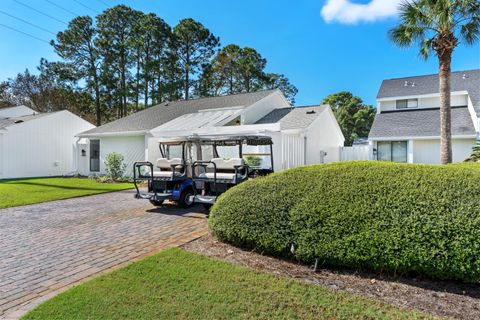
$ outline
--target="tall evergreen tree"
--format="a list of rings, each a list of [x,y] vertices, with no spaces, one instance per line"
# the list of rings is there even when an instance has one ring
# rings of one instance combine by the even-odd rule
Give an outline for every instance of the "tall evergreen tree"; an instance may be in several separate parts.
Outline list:
[[[113,73],[104,75],[105,78],[109,75],[118,79],[119,89],[117,93],[120,99],[120,108],[119,116],[122,117],[128,115],[128,98],[132,89],[133,85],[131,81],[131,68],[134,64],[134,54],[133,46],[135,34],[134,27],[141,15],[141,13],[130,8],[124,5],[118,5],[105,11],[97,17],[97,25],[99,33],[97,44],[101,53],[111,68],[110,69]]]
[[[264,74],[264,70],[266,65],[266,60],[254,49],[249,47],[245,47],[240,51],[240,55],[238,59],[238,68],[243,90],[246,92],[257,91],[263,87]]]
[[[145,107],[149,106],[149,91],[152,86],[155,88],[155,81],[161,84],[161,77],[163,72],[162,68],[162,64],[167,53],[169,42],[171,35],[171,29],[166,22],[154,14],[150,13],[142,16],[139,20],[134,29],[134,45],[136,49],[137,69],[136,82],[137,80],[137,87],[143,88],[143,98]],[[139,92],[137,91],[136,103],[138,108],[138,96]]]
[[[298,92],[298,90],[290,81],[286,76],[282,74],[272,73],[266,73],[264,82],[266,89],[277,89],[281,90],[284,95],[289,101],[293,105],[295,102],[295,96]]]
[[[79,78],[85,80],[86,85],[92,91],[95,98],[95,102],[96,126],[101,125],[102,116],[100,98],[100,80],[99,67],[101,60],[99,51],[95,44],[97,37],[97,29],[94,27],[92,19],[88,16],[81,16],[72,20],[69,24],[66,30],[57,34],[56,41],[50,41],[56,52],[67,64],[72,65],[72,69],[77,70]]]
[[[190,89],[194,81],[192,78],[200,72],[210,61],[216,50],[219,45],[219,38],[214,36],[207,28],[200,23],[190,18],[179,21],[178,25],[173,28],[173,40],[172,45],[175,50],[181,67],[183,71],[184,91],[184,97],[187,101],[190,97]]]

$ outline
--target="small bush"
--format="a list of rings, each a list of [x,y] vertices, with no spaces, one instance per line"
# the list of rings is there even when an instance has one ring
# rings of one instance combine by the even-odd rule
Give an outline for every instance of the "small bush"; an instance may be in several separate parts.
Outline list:
[[[115,152],[112,152],[107,155],[104,162],[105,163],[107,176],[113,180],[114,181],[116,181],[123,176],[126,168],[126,165],[123,163],[124,159],[123,155],[120,154]]]
[[[475,162],[479,163],[480,161],[480,140],[477,140],[476,143],[472,149],[472,153],[466,160],[465,158],[465,162]]]
[[[477,165],[466,164],[443,166],[415,165],[373,162],[352,162],[303,167],[276,173],[264,178],[249,181],[227,191],[213,207],[208,223],[213,233],[222,240],[277,255],[290,256],[291,244],[295,246],[294,257],[303,262],[311,263],[318,258],[322,265],[425,275],[433,278],[462,280],[468,282],[480,282],[480,170]]]
[[[249,166],[253,167],[257,167],[261,165],[262,161],[262,158],[258,156],[246,156],[244,159],[246,164]]]

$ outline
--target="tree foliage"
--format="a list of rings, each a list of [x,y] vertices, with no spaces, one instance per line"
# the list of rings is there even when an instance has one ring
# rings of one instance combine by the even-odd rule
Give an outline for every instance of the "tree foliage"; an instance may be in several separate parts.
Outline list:
[[[349,92],[340,92],[327,96],[322,102],[322,104],[330,105],[336,117],[340,127],[345,137],[345,145],[350,146],[358,138],[363,137],[367,137],[374,119],[376,111],[371,105],[364,105],[362,99]]]
[[[204,26],[191,18],[187,18],[180,21],[178,25],[173,30],[173,46],[175,49],[183,74],[184,85],[183,86],[185,99],[188,100],[193,81],[192,81],[191,77],[202,71],[204,67],[208,64],[220,43],[219,38],[215,36]]]
[[[294,96],[299,92],[296,87],[290,83],[289,79],[282,74],[272,73],[265,72],[266,65],[266,61],[255,49],[247,47],[242,48],[234,44],[229,44],[221,49],[213,59],[211,63],[207,65],[200,81],[199,91],[200,95],[209,96],[213,96],[221,94],[235,94],[237,93],[279,88],[292,104],[295,102]]]
[[[107,9],[95,18],[80,16],[71,20],[66,29],[58,33],[51,43],[61,61],[46,64],[43,59],[39,68],[40,75],[31,74],[28,70],[0,85],[0,106],[23,103],[40,110],[50,111],[68,108],[98,125],[111,121],[147,107],[166,101],[253,91],[265,89],[280,88],[291,100],[297,91],[284,75],[265,72],[266,60],[253,48],[242,48],[233,44],[220,49],[220,40],[204,25],[190,18],[183,19],[173,28],[157,15],[136,10],[124,5],[118,5]]]

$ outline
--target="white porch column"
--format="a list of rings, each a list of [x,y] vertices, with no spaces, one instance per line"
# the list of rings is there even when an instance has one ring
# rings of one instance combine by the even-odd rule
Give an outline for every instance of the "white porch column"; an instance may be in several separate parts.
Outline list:
[[[412,139],[408,141],[407,148],[407,162],[410,163],[414,163],[414,156],[413,152],[414,146],[414,139],[413,141]]]
[[[149,161],[149,134],[145,134],[144,142],[145,148],[145,159],[143,160],[148,161]]]

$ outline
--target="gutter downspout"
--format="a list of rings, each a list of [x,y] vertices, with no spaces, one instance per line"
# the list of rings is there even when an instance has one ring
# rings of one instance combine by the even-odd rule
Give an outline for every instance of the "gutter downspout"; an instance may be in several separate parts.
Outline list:
[[[308,135],[304,134],[304,165],[307,165],[307,136]]]
[[[79,169],[79,142],[82,138],[81,137],[77,137],[77,141],[75,143],[75,159],[73,171],[75,174],[75,172],[79,174],[80,174]]]

